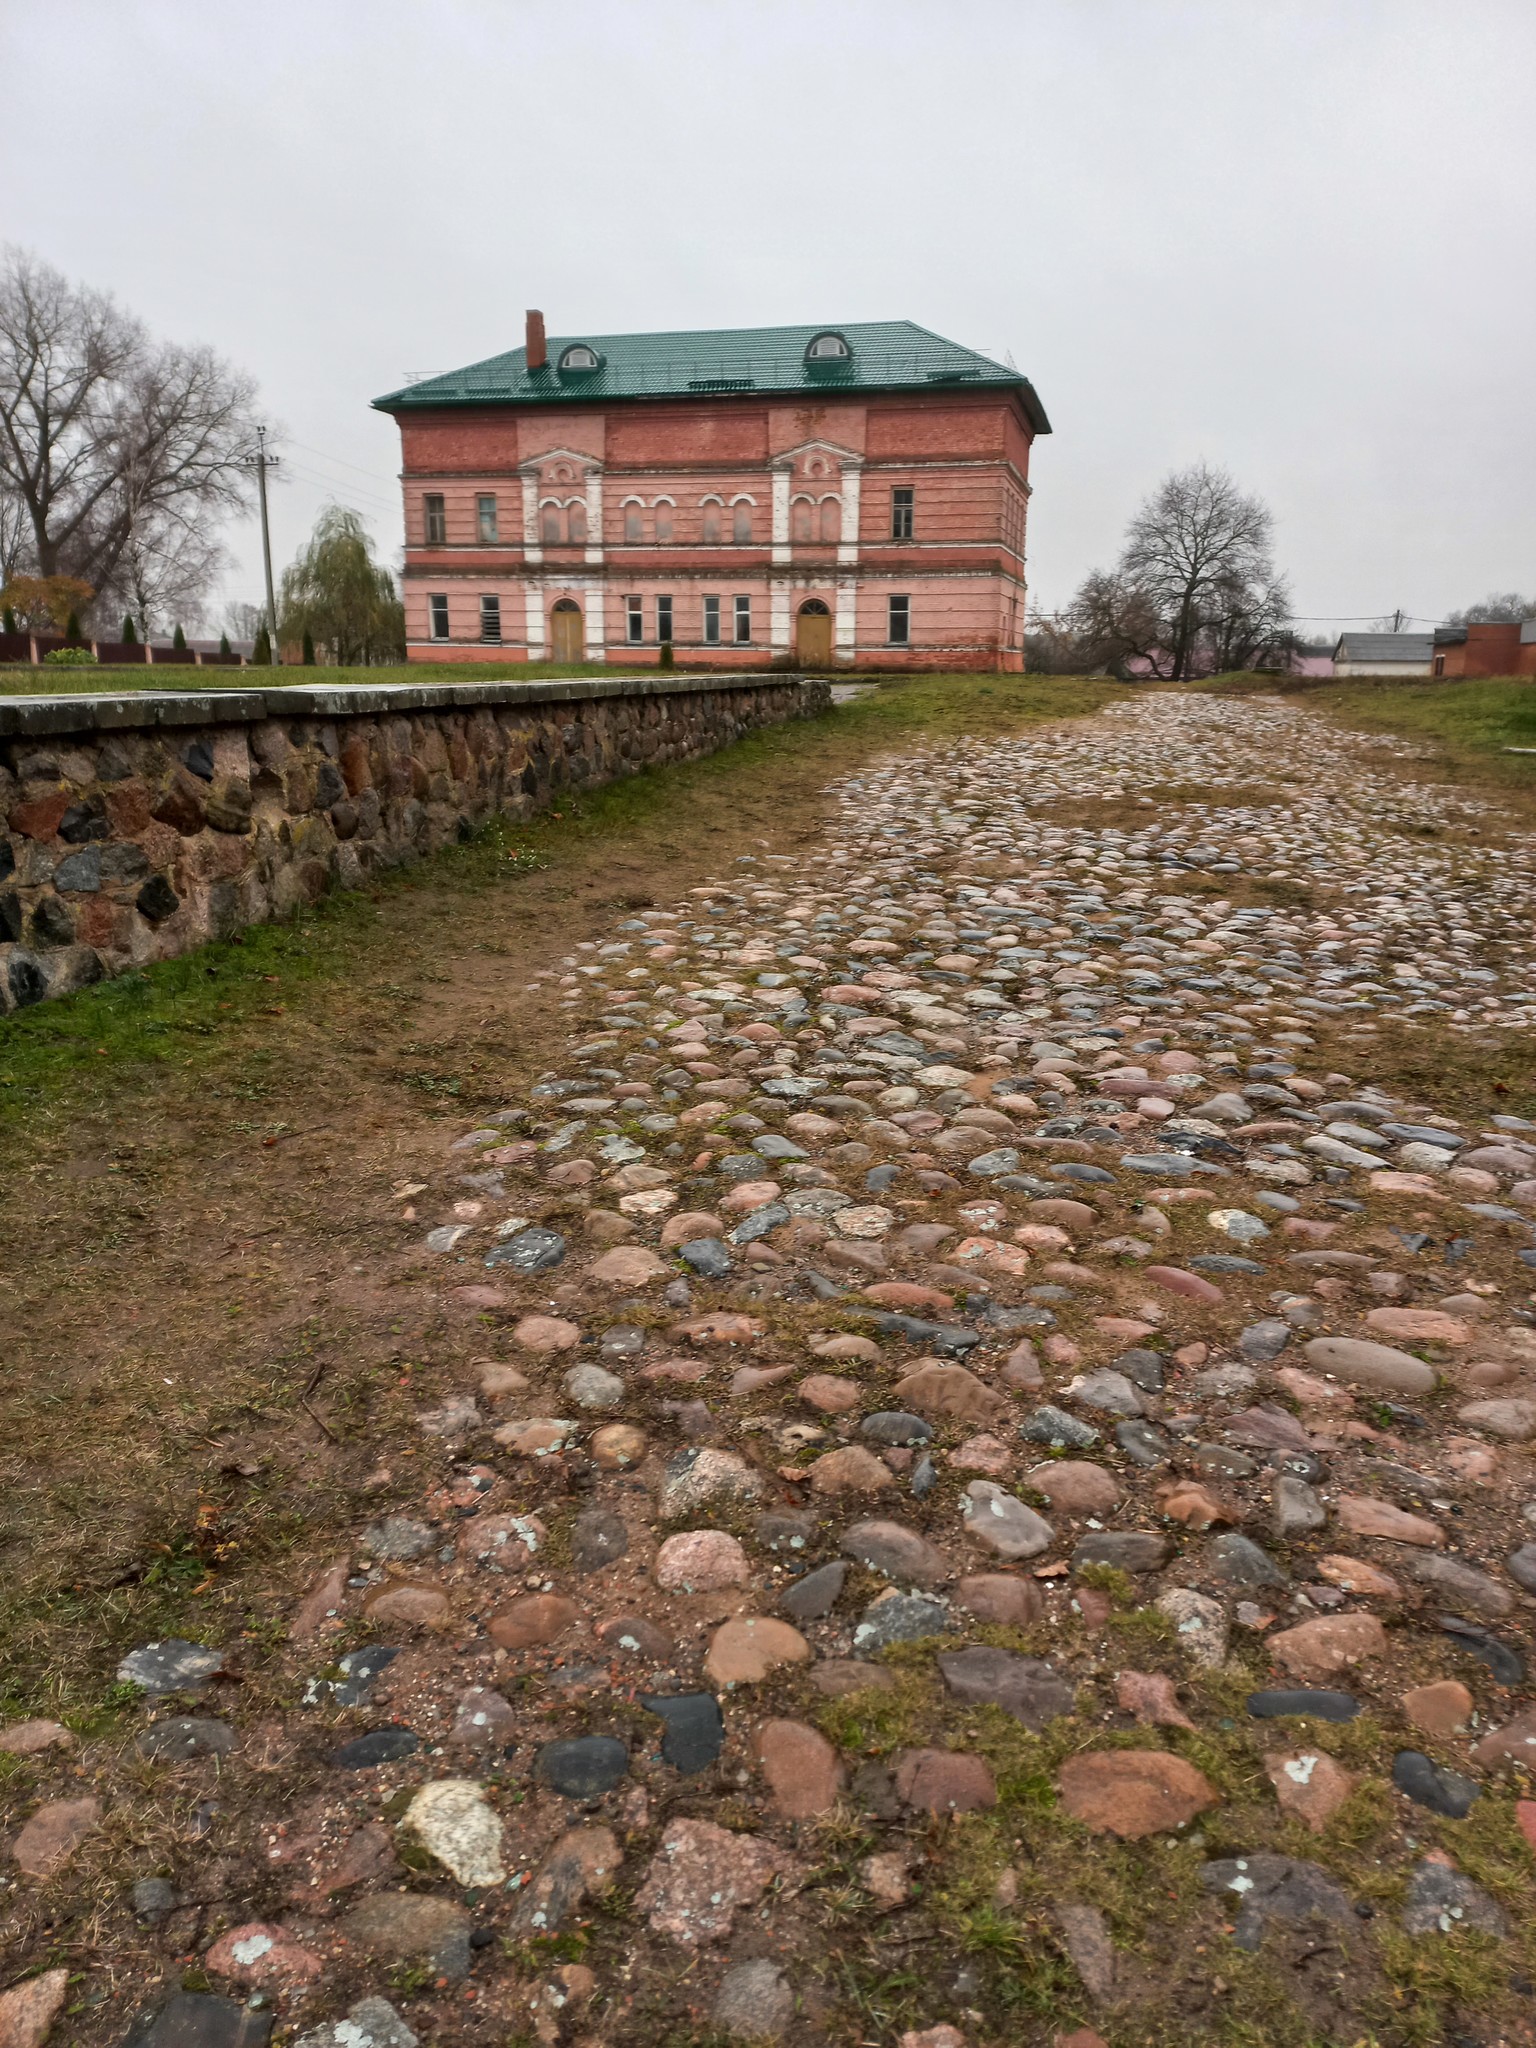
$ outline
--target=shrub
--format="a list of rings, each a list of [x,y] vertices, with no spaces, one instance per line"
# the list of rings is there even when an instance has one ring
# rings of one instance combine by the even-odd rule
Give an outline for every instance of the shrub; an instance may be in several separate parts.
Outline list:
[[[302,665],[311,666],[316,665],[316,657],[313,637],[311,631],[306,628],[303,634],[302,645]]]
[[[61,666],[73,666],[96,665],[97,657],[89,647],[76,645],[54,649],[46,653],[43,658],[45,664]]]
[[[122,623],[121,636],[122,642],[126,645],[133,645],[137,643],[137,634],[134,620],[131,614],[125,616]]]
[[[666,669],[672,669],[675,665],[674,645],[670,640],[661,643],[659,658],[659,667]]]
[[[174,629],[172,643],[173,650],[185,651],[187,647],[187,641],[182,626],[178,623]]]

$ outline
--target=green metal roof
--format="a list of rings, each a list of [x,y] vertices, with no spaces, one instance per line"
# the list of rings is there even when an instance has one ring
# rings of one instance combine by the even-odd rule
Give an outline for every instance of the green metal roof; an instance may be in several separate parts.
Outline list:
[[[374,400],[375,408],[392,413],[435,407],[765,393],[866,392],[975,386],[1017,390],[1035,432],[1048,433],[1051,427],[1030,382],[1019,373],[905,320],[834,326],[803,326],[630,335],[562,335],[548,338],[548,364],[531,372],[521,347],[453,372],[426,379]],[[808,362],[805,351],[814,338],[827,333],[842,336],[851,351],[847,357]],[[597,368],[561,369],[562,355],[575,346],[595,353]]]

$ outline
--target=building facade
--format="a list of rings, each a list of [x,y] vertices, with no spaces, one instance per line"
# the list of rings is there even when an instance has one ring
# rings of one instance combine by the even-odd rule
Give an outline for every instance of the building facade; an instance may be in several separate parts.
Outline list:
[[[1341,635],[1335,648],[1333,670],[1337,677],[1366,676],[1389,676],[1420,677],[1432,674],[1433,633],[1398,632],[1350,632]]]
[[[1499,677],[1536,676],[1536,617],[1522,622],[1480,623],[1436,629],[1433,636],[1433,674],[1450,679],[1483,679]]]
[[[1051,430],[1030,382],[1018,373],[909,323],[546,339],[541,316],[530,313],[525,347],[375,400],[401,427],[406,544],[404,596],[409,657],[426,661],[655,662],[669,643],[679,663],[760,668],[776,660],[814,667],[1022,669],[1029,453],[1035,436]]]

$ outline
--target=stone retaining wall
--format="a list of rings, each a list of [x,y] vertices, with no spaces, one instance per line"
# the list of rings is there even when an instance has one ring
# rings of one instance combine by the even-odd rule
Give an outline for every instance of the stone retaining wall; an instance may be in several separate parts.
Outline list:
[[[460,839],[493,814],[527,817],[559,796],[656,765],[707,754],[762,726],[820,713],[831,701],[824,679],[774,676],[323,688],[0,699],[0,1012],[8,1011],[225,936]]]

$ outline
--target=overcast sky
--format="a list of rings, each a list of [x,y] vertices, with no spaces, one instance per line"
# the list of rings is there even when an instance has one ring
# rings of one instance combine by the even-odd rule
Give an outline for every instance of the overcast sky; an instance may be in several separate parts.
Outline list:
[[[1034,381],[1056,431],[1035,448],[1030,543],[1033,603],[1062,604],[1086,569],[1111,558],[1134,505],[1169,470],[1203,455],[1271,502],[1298,612],[1331,626],[1397,608],[1430,620],[1495,588],[1536,589],[1536,124],[1534,0],[570,0],[7,0],[1,9],[0,234],[118,297],[167,337],[207,341],[254,374],[287,447],[273,535],[279,569],[329,497],[357,506],[392,561],[400,545],[396,428],[368,402],[414,373],[445,371],[520,343],[525,306],[542,306],[552,334],[906,318],[1019,365]],[[230,597],[259,597],[255,523],[235,529]]]

